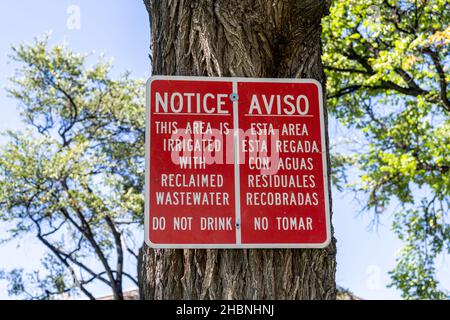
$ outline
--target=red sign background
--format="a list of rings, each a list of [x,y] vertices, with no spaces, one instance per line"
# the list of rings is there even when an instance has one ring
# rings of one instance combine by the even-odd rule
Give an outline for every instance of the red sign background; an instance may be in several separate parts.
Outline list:
[[[330,240],[330,226],[324,120],[321,85],[314,80],[230,78],[152,77],[147,84],[147,147],[145,234],[146,242],[149,246],[159,248],[267,248],[276,247],[321,248],[327,246]],[[222,152],[226,153],[225,149],[239,150],[241,164],[223,162],[183,168],[173,162],[172,155],[167,146],[176,126],[180,133],[187,127],[200,122],[218,130],[227,128],[227,135],[238,135],[232,130],[238,128],[247,133],[256,128],[270,128],[278,130],[280,145],[279,159],[284,165],[271,177],[261,173],[260,168],[249,162],[252,153],[248,152],[249,140],[256,139],[261,135],[240,137],[239,142],[224,138],[222,142]],[[166,181],[185,180],[197,176],[222,179],[223,185],[208,187],[168,186]],[[301,114],[302,110],[289,109],[287,114],[277,105],[287,96],[295,97],[289,100],[294,104],[296,97],[302,96],[299,103],[304,109],[307,98],[309,108],[307,114]],[[187,204],[188,193],[192,197],[206,194],[207,199],[222,199],[218,204]],[[173,103],[176,112],[169,107],[165,111],[161,106],[161,99],[167,93],[167,104]],[[196,102],[202,101],[206,94],[209,110],[197,109]],[[218,95],[222,97],[220,115],[217,108]],[[259,103],[259,109],[252,108],[256,96]],[[269,156],[275,147],[269,143]],[[156,111],[157,93],[160,105]],[[171,101],[173,93],[179,94]],[[317,149],[310,150],[313,143]],[[278,185],[272,180],[277,178]],[[208,114],[215,107],[215,112]]]

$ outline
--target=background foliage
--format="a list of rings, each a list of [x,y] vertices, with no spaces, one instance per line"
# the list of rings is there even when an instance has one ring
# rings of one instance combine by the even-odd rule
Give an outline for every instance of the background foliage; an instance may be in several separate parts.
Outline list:
[[[345,186],[365,195],[365,209],[373,209],[376,215],[382,214],[395,198],[401,205],[396,211],[392,228],[405,245],[397,261],[397,265],[391,273],[392,285],[400,289],[405,298],[444,298],[448,296],[448,291],[440,287],[435,268],[436,259],[450,252],[450,226],[448,222],[448,215],[450,204],[450,111],[449,84],[450,2],[443,0],[407,0],[359,1],[335,1],[324,24],[324,35],[325,45],[324,60],[328,77],[328,102],[332,111],[346,126],[359,129],[363,136],[357,152],[345,152],[339,156],[341,163],[349,168],[357,168],[359,182]]]
[[[88,66],[88,56],[73,53],[62,46],[49,47],[46,37],[31,45],[21,45],[14,48],[11,58],[20,66],[11,81],[9,92],[20,104],[22,120],[30,127],[27,132],[6,132],[9,142],[2,148],[0,154],[0,219],[10,226],[8,239],[20,237],[30,233],[34,234],[49,251],[42,261],[47,274],[43,275],[37,273],[26,275],[19,269],[2,275],[11,281],[10,293],[24,297],[37,299],[50,298],[60,294],[81,292],[93,299],[89,286],[96,281],[110,287],[116,298],[121,298],[124,276],[135,283],[135,272],[129,274],[124,269],[124,260],[129,256],[137,258],[137,246],[134,242],[133,226],[142,226],[144,200],[142,195],[144,174],[144,82],[130,78],[128,72],[116,80],[110,78],[111,64],[101,58],[92,65]]]

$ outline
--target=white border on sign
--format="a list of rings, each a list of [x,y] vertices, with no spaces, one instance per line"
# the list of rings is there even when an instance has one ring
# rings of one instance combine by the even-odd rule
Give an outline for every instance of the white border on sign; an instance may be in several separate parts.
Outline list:
[[[326,149],[324,107],[323,92],[321,83],[314,79],[267,78],[253,78],[231,77],[227,78],[221,77],[196,77],[174,76],[152,76],[146,83],[146,105],[145,158],[146,165],[145,176],[145,221],[144,225],[145,229],[145,244],[151,248],[158,249],[276,249],[274,248],[283,249],[295,248],[302,249],[322,249],[327,247],[331,242],[331,225],[329,196],[328,173],[328,165]],[[318,244],[302,243],[284,243],[238,244],[155,244],[150,241],[150,156],[151,109],[150,106],[151,86],[152,82],[157,80],[196,81],[205,81],[228,82],[234,83],[241,82],[260,82],[283,83],[311,83],[317,85],[319,100],[322,150],[324,189],[327,240],[323,243]]]

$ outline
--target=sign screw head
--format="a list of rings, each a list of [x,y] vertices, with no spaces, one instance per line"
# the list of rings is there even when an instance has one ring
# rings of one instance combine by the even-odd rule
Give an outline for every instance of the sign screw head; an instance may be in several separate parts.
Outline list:
[[[232,93],[230,96],[230,100],[233,102],[237,102],[239,99],[239,95],[236,93]]]

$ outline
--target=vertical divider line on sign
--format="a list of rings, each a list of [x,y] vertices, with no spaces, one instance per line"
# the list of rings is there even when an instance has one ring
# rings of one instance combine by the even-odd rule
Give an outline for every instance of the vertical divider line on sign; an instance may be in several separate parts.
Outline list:
[[[241,238],[242,223],[241,218],[241,214],[240,181],[240,146],[239,123],[239,99],[233,99],[233,111],[234,133],[234,164],[235,186],[235,216],[236,238],[236,244],[239,245],[242,243]],[[233,81],[232,89],[232,93],[239,97],[238,88],[238,81]]]

